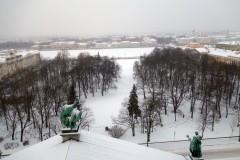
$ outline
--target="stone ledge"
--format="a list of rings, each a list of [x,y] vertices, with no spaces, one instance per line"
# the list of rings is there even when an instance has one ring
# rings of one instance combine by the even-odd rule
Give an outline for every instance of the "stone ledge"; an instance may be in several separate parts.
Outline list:
[[[71,128],[65,128],[67,129],[62,129],[62,133],[59,135],[62,136],[63,140],[63,142],[64,142],[71,139],[78,141],[80,141],[80,130],[75,129],[73,130],[69,129]]]

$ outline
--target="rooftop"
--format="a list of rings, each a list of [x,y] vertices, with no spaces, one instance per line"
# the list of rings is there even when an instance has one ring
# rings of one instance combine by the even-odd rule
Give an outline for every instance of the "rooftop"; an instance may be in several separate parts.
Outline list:
[[[234,51],[221,49],[213,48],[209,48],[210,53],[208,54],[216,55],[224,57],[230,57],[228,56],[233,57],[240,58],[240,54],[237,54],[240,52]]]
[[[195,48],[198,52],[203,53],[208,53],[208,50],[205,48]]]
[[[229,42],[220,42],[217,44],[224,44],[235,45],[239,45],[240,43],[240,41],[233,41]]]
[[[102,160],[121,160],[119,159],[125,160],[129,159],[133,160],[144,160],[148,159],[155,160],[159,160],[159,158],[164,159],[178,160],[182,160],[186,159],[183,156],[143,146],[133,143],[113,138],[82,130],[80,137],[80,141],[70,140],[66,141],[62,144],[62,138],[59,134],[53,137],[23,150],[15,153],[10,156],[5,158],[7,160],[16,160],[14,159],[22,160],[47,159],[70,160],[76,159],[81,160],[93,159]]]

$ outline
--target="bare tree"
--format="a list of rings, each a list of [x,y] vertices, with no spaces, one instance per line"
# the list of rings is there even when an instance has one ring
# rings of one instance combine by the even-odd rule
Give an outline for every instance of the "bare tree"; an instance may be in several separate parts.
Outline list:
[[[91,109],[92,108],[86,107],[83,106],[82,109],[82,113],[83,113],[81,118],[80,121],[81,129],[85,129],[87,127],[92,126],[90,125],[94,124],[95,121],[93,113]]]
[[[136,128],[132,128],[136,126],[134,125],[136,120],[129,115],[129,112],[127,108],[128,108],[128,99],[126,98],[122,103],[122,107],[120,109],[119,113],[117,117],[112,117],[113,124],[117,125],[124,126],[127,128],[131,128],[133,130]]]

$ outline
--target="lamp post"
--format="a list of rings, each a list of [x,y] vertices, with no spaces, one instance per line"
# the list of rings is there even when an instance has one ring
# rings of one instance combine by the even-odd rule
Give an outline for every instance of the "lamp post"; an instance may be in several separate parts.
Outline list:
[[[237,125],[239,128],[239,137],[238,141],[240,142],[240,93],[239,93],[238,106],[238,125]]]
[[[238,141],[240,142],[240,121],[238,122],[239,132],[239,137]]]

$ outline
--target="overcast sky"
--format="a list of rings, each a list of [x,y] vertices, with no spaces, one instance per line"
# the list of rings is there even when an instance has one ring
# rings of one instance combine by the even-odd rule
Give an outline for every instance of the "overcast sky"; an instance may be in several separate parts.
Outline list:
[[[79,36],[113,34],[128,34],[176,32],[188,31],[190,32],[194,29],[198,31],[240,30],[240,0],[0,0],[0,38],[22,37],[31,36],[57,36],[72,35]]]

